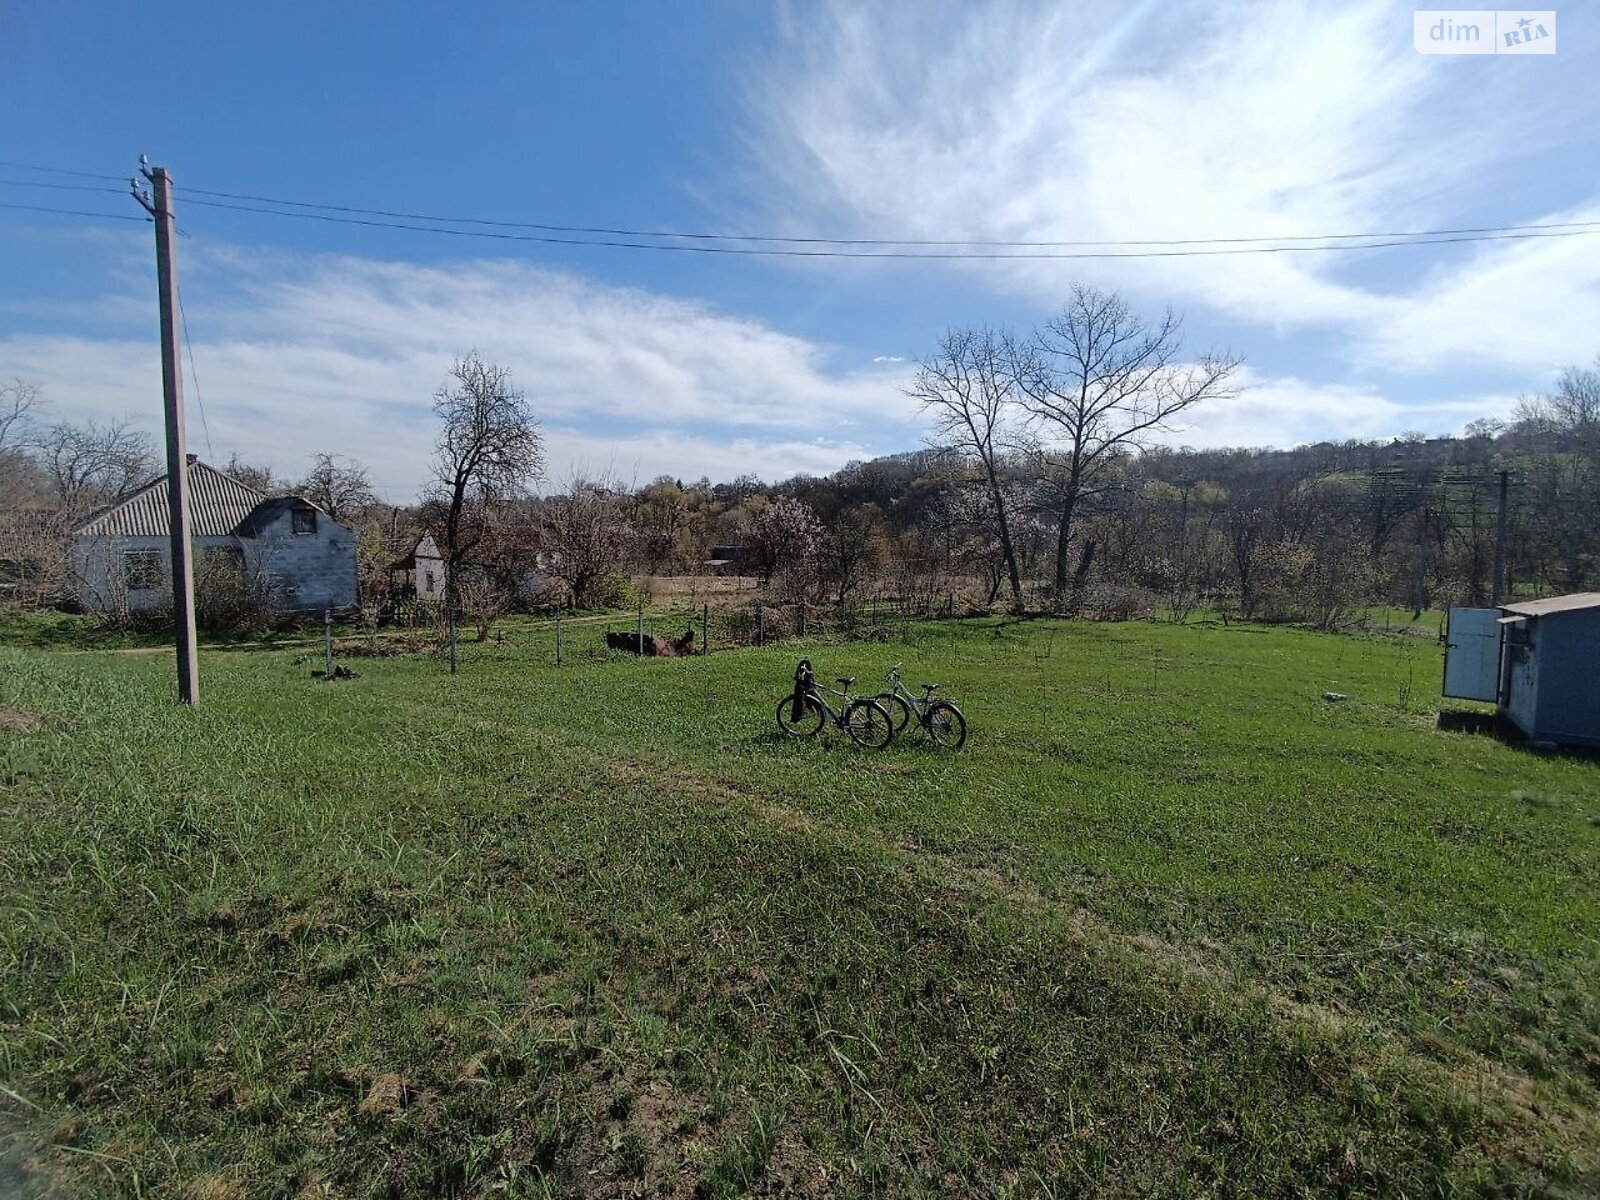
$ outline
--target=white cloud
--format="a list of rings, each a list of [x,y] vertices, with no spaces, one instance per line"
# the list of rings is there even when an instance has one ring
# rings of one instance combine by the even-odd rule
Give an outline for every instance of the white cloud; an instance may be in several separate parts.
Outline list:
[[[687,482],[704,476],[718,482],[749,473],[771,483],[800,474],[825,475],[853,460],[866,459],[885,451],[883,447],[825,439],[778,441],[740,438],[724,443],[660,433],[616,438],[563,431],[555,431],[549,439],[552,457],[570,464],[569,473],[613,478],[625,484],[641,484],[665,474]],[[552,481],[560,485],[566,478],[558,476]]]
[[[1239,377],[1239,395],[1196,407],[1183,425],[1168,432],[1161,440],[1169,445],[1202,448],[1243,447],[1286,447],[1327,440],[1386,439],[1412,429],[1432,434],[1458,433],[1467,422],[1485,416],[1505,416],[1514,402],[1510,396],[1484,395],[1427,402],[1400,403],[1374,387],[1315,383],[1289,376],[1264,376],[1246,369]]]
[[[453,354],[471,347],[509,366],[543,418],[554,485],[579,471],[641,482],[662,474],[719,480],[750,472],[772,481],[799,473],[824,474],[854,459],[911,448],[923,440],[922,424],[901,389],[911,369],[899,356],[879,356],[869,369],[830,371],[825,348],[752,320],[722,315],[703,304],[594,283],[514,262],[477,262],[449,269],[345,258],[259,257],[213,251],[194,256],[194,275],[210,300],[193,313],[199,388],[188,382],[191,449],[223,459],[232,450],[293,475],[318,450],[337,450],[365,461],[388,499],[409,500],[425,477],[434,431],[430,400]],[[1404,429],[1453,430],[1476,417],[1509,411],[1510,397],[1480,397],[1429,404],[1400,403],[1374,387],[1321,383],[1245,370],[1238,399],[1206,405],[1164,440],[1193,446],[1286,445],[1325,439],[1391,436]],[[131,417],[154,430],[159,413],[159,360],[153,337],[15,334],[0,341],[0,375],[42,380],[56,414],[69,419]]]
[[[901,393],[905,372],[883,365],[854,371],[830,369],[828,349],[755,320],[720,313],[705,304],[605,285],[507,260],[438,268],[346,258],[253,257],[232,252],[194,255],[192,275],[214,302],[190,314],[198,379],[217,456],[235,450],[294,474],[314,450],[336,449],[365,461],[390,498],[406,499],[425,477],[434,431],[430,402],[454,355],[473,349],[510,368],[545,425],[555,481],[581,462],[625,474],[726,478],[749,471],[773,477],[836,468],[848,460],[916,444],[915,410]],[[63,417],[134,416],[153,428],[159,411],[159,365],[153,341],[17,334],[0,341],[0,377],[15,375],[45,381],[49,398]],[[192,449],[205,450],[200,408],[190,382],[189,421]]]

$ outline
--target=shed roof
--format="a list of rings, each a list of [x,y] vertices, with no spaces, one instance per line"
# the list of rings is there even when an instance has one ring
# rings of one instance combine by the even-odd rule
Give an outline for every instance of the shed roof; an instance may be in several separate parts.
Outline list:
[[[332,521],[334,520],[323,507],[297,494],[264,498],[241,520],[233,531],[243,537],[254,537],[284,510],[311,509]]]
[[[442,564],[444,560],[432,535],[424,534],[416,540],[411,551],[406,555],[390,564],[388,570],[411,570],[415,568],[419,560],[438,562]]]
[[[264,513],[254,523],[249,519],[263,507],[274,513],[283,505],[310,507],[327,515],[319,505],[299,495],[273,497],[191,456],[188,465],[191,535],[197,537],[252,536]],[[87,517],[74,531],[78,536],[167,537],[169,532],[169,504],[167,478],[164,474]]]
[[[227,536],[266,497],[264,493],[196,459],[190,459],[189,471],[191,536]],[[91,515],[75,530],[81,536],[167,536],[169,532],[169,506],[167,476],[163,475]]]
[[[1600,608],[1600,592],[1584,592],[1532,601],[1501,605],[1503,611],[1521,616],[1543,616],[1555,613]]]

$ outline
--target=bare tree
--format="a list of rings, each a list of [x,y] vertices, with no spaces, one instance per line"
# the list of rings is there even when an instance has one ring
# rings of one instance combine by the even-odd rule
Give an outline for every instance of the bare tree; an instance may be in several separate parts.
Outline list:
[[[509,370],[484,361],[475,352],[455,361],[450,371],[451,381],[437,391],[433,409],[442,422],[434,463],[434,489],[424,506],[440,533],[446,564],[446,603],[454,604],[454,578],[483,538],[496,508],[525,494],[543,469],[543,439],[523,393],[512,385]]]
[[[1054,498],[1057,526],[1054,590],[1059,601],[1068,588],[1068,553],[1079,504],[1100,491],[1108,464],[1141,448],[1177,414],[1203,401],[1234,395],[1229,384],[1242,360],[1233,355],[1208,353],[1191,363],[1180,363],[1181,319],[1168,310],[1154,325],[1134,315],[1119,295],[1076,284],[1062,312],[1038,328],[1029,342],[1010,345],[1011,372],[1040,437],[1037,455]]]
[[[653,575],[678,566],[686,557],[685,549],[691,518],[688,493],[669,475],[654,480],[636,493],[634,499],[633,521],[639,536],[639,550],[642,561]]]
[[[564,494],[548,497],[541,506],[541,533],[549,573],[565,585],[571,607],[588,607],[597,595],[598,584],[617,572],[632,542],[632,529],[627,520],[622,494],[607,481],[573,478]]]
[[[878,568],[884,555],[883,514],[875,503],[838,513],[822,535],[818,549],[818,573],[834,588],[837,603],[842,607],[853,593],[863,587]]]
[[[147,483],[156,475],[156,455],[150,436],[122,421],[102,425],[91,420],[82,425],[56,423],[31,438],[33,456],[50,481],[61,509],[72,520],[96,506],[110,501],[140,485]]]
[[[1600,358],[1593,368],[1569,367],[1565,369],[1555,391],[1538,397],[1519,399],[1514,414],[1521,424],[1535,432],[1585,435],[1600,431]]]
[[[39,386],[19,379],[0,384],[0,513],[48,507],[49,480],[29,452],[32,441],[30,424],[42,405]]]
[[[281,495],[291,489],[287,481],[279,478],[269,464],[253,464],[242,460],[238,454],[234,451],[223,469],[224,473],[244,484],[270,496]]]
[[[1023,608],[1021,583],[1000,469],[1008,413],[1015,400],[1015,380],[1006,365],[1002,340],[990,329],[951,329],[941,339],[936,354],[920,362],[918,372],[908,391],[934,419],[936,437],[941,447],[975,466],[988,498],[1010,584],[1014,608]]]
[[[377,501],[366,466],[355,459],[332,453],[313,454],[313,467],[297,488],[299,493],[326,511],[334,520],[347,524],[360,512]]]
[[[489,574],[474,573],[462,575],[456,585],[457,604],[462,615],[474,628],[476,641],[483,642],[488,640],[494,623],[511,605],[515,597],[513,592],[505,586],[501,580]]]
[[[16,450],[28,428],[30,419],[41,406],[40,385],[15,378],[8,382],[0,384],[0,454]]]

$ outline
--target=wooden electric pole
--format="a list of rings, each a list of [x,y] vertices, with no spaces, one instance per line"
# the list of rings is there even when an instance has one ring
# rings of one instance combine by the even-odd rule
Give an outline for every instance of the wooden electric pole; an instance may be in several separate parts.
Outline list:
[[[1498,474],[1498,500],[1492,572],[1493,576],[1491,606],[1499,608],[1505,596],[1505,571],[1509,470],[1499,469]]]
[[[141,158],[140,172],[153,188],[148,198],[135,187],[135,197],[150,213],[155,223],[163,385],[172,585],[179,700],[192,707],[199,704],[199,690],[191,542],[188,465],[179,345],[179,318],[177,300],[176,234],[171,177],[164,167],[148,167]]]

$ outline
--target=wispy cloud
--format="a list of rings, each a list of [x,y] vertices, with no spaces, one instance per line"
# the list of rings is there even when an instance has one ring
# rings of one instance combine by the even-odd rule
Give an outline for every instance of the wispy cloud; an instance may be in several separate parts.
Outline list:
[[[1357,331],[1357,345],[1364,359],[1415,372],[1442,368],[1515,368],[1527,372],[1531,383],[1540,382],[1560,364],[1590,361],[1600,346],[1600,235],[1487,244],[1462,262],[1428,273],[1406,297],[1389,305],[1383,316]],[[1549,216],[1553,222],[1600,222],[1599,202]]]
[[[1537,76],[1524,64],[1420,56],[1411,46],[1410,7],[1378,0],[1332,3],[1303,0],[1142,0],[1069,6],[1004,1],[984,6],[824,7],[815,21],[793,24],[789,42],[752,83],[759,132],[749,140],[772,181],[771,202],[796,225],[826,223],[868,236],[1066,241],[1258,237],[1423,229],[1483,215],[1476,205],[1506,197],[1495,217],[1520,223],[1550,219],[1554,205],[1504,182],[1527,172],[1529,157],[1565,143],[1586,143],[1598,98],[1575,62],[1542,59]],[[1502,312],[1497,281],[1515,277],[1520,298],[1537,274],[1585,313],[1596,300],[1594,242],[1504,243],[1431,252],[1428,260],[1459,265],[1417,287],[1417,253],[1357,252],[963,265],[986,285],[1044,303],[1059,300],[1067,280],[1085,278],[1229,319],[1277,329],[1326,330],[1358,340],[1378,365],[1407,366],[1451,351],[1460,334],[1444,330],[1441,301],[1459,328],[1484,329]],[[1534,355],[1587,358],[1580,320],[1530,316],[1545,332],[1524,341]]]

